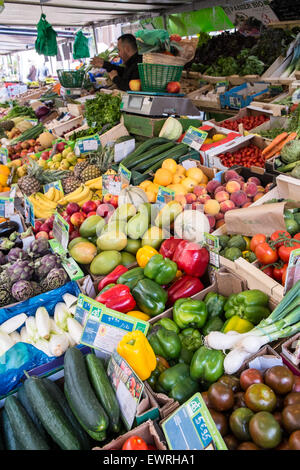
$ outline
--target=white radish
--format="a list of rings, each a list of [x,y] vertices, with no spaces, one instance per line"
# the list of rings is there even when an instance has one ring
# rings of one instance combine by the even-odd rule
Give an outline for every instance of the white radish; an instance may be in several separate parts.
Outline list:
[[[25,313],[21,313],[7,320],[3,323],[1,324],[0,329],[0,330],[9,334],[15,331],[24,324],[27,318],[27,316]]]
[[[55,334],[50,337],[49,343],[51,355],[56,356],[61,356],[69,347],[69,342],[68,337],[64,334]]]
[[[69,318],[68,317],[67,322],[68,331],[73,339],[78,345],[80,342],[83,330],[83,328],[79,322],[73,318]]]
[[[38,349],[45,353],[46,355],[50,357],[53,356],[50,351],[50,345],[48,341],[42,338],[35,342],[34,346]]]
[[[10,333],[10,335],[9,335],[14,342],[15,344],[22,341],[21,336],[17,331],[13,331],[15,332]]]
[[[251,356],[251,353],[240,348],[235,348],[227,354],[224,360],[224,369],[225,373],[230,375],[233,374],[239,370],[243,363],[247,358]]]
[[[1,356],[7,352],[14,344],[14,342],[12,338],[10,337],[8,333],[1,331],[0,332],[0,356]]]
[[[39,307],[36,311],[35,317],[37,330],[40,338],[48,340],[50,337],[50,318],[47,309],[44,307]]]

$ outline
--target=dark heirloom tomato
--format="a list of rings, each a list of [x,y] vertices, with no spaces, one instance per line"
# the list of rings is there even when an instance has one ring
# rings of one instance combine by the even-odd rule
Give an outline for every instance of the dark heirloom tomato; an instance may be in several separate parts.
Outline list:
[[[291,392],[284,398],[284,402],[283,403],[284,407],[298,403],[300,403],[300,393],[298,392]]]
[[[274,417],[281,427],[283,427],[282,418],[282,413],[279,411],[277,411],[273,413],[273,415]]]
[[[211,408],[209,408],[209,411],[214,422],[215,423],[218,430],[222,436],[225,436],[227,433],[228,435],[228,426],[227,419],[225,415]]]
[[[270,412],[274,410],[276,406],[276,396],[273,390],[268,386],[264,384],[252,384],[247,389],[245,393],[245,402],[247,407],[256,412],[263,411],[268,411]]]
[[[208,390],[208,398],[212,408],[218,411],[224,411],[228,410],[232,408],[234,404],[234,395],[232,391],[228,386],[221,383],[216,382],[211,385]]]
[[[234,403],[233,410],[234,410],[241,407],[246,407],[245,400],[245,396],[244,392],[236,392],[234,396]]]
[[[290,436],[288,441],[289,445],[289,448],[292,450],[300,450],[300,430],[296,430],[298,431],[294,431]]]
[[[243,442],[238,446],[236,450],[260,450],[260,449],[257,445],[252,442]]]
[[[283,409],[282,414],[283,425],[286,430],[288,433],[292,433],[293,431],[300,430],[300,404],[298,403],[291,405],[287,406]]]
[[[243,390],[245,390],[251,385],[255,383],[263,383],[263,377],[260,371],[256,369],[252,368],[250,368],[243,371],[240,376],[240,384]]]
[[[264,381],[267,385],[273,389],[275,393],[282,395],[289,393],[292,389],[294,380],[293,373],[285,366],[278,365],[270,368],[265,372],[264,377]]]
[[[276,447],[280,443],[282,435],[282,431],[277,421],[272,414],[266,411],[260,411],[254,415],[251,419],[249,423],[249,429],[251,437],[255,444],[264,449],[270,449]]]
[[[210,407],[211,406],[209,400],[208,396],[208,392],[206,391],[205,391],[201,393],[201,395],[207,407]]]
[[[294,381],[292,391],[295,392],[300,392],[300,376],[298,376],[294,375]]]
[[[290,450],[289,444],[288,440],[284,440],[274,449],[272,450]]]
[[[227,435],[223,437],[223,439],[229,451],[230,450],[236,450],[239,444],[239,443],[235,436],[233,435]]]
[[[238,392],[240,389],[240,383],[238,378],[236,377],[224,374],[224,375],[219,378],[217,382],[228,386],[232,389],[233,393]]]
[[[234,411],[230,416],[229,421],[229,425],[231,430],[236,438],[241,441],[249,441],[251,438],[249,431],[249,421],[254,415],[253,411],[248,408],[242,407],[244,408],[239,408]]]

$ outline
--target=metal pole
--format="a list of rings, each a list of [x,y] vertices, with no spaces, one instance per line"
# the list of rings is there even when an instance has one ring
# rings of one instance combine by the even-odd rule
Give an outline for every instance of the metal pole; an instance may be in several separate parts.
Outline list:
[[[97,40],[96,29],[96,28],[94,24],[92,26],[93,34],[93,39],[94,37],[95,50],[97,56],[98,54]]]

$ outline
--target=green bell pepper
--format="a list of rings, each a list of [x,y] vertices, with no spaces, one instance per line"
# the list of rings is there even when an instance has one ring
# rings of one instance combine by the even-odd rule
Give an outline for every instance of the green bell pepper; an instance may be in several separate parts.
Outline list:
[[[180,355],[178,359],[178,363],[184,363],[189,365],[191,362],[194,352],[186,349],[182,347],[181,350]]]
[[[256,325],[264,318],[268,317],[270,315],[270,311],[267,306],[269,299],[268,295],[261,291],[256,289],[244,291],[237,294],[230,295],[224,307],[225,315],[226,319],[230,319],[231,317],[236,315]]]
[[[206,305],[207,310],[208,314],[208,318],[210,318],[222,315],[227,298],[220,294],[213,292],[209,292],[205,297],[203,301]]]
[[[193,380],[198,380],[207,385],[217,381],[224,373],[224,369],[223,365],[224,361],[224,354],[219,350],[215,350],[208,348],[202,345],[194,354],[190,366],[190,375]]]
[[[168,296],[166,291],[158,284],[150,279],[145,278],[137,282],[137,283],[131,292],[136,302],[139,309],[143,312],[152,317],[156,316],[164,311]]]
[[[153,280],[157,283],[161,285],[167,285],[175,279],[177,271],[177,264],[173,261],[167,258],[164,258],[161,254],[157,254],[152,256],[146,265],[144,269],[144,273],[145,277]]]
[[[173,307],[173,318],[176,324],[182,329],[189,327],[199,328],[203,327],[206,321],[208,315],[205,303],[202,301],[193,299],[188,297],[176,300]]]
[[[139,281],[145,278],[144,273],[144,269],[140,267],[136,267],[136,268],[131,269],[126,272],[119,277],[116,282],[119,284],[127,285],[130,289],[131,290],[134,288]]]
[[[174,366],[167,369],[159,376],[158,381],[158,385],[173,399],[181,404],[183,403],[195,393],[200,390],[197,382],[191,379],[189,371],[190,368],[188,364],[183,363],[179,363]]]
[[[214,316],[209,318],[202,329],[202,333],[205,337],[206,336],[212,331],[221,331],[223,327],[224,323],[222,319],[221,318],[217,316]]]
[[[181,341],[182,347],[189,351],[194,351],[198,349],[202,344],[202,339],[201,334],[198,329],[190,328],[186,328],[180,332],[179,337]]]
[[[181,348],[181,342],[179,336],[174,331],[168,330],[159,325],[153,327],[147,338],[155,354],[161,356],[167,360],[174,359],[178,358],[180,354]]]
[[[169,318],[163,318],[154,324],[156,325],[160,325],[165,328],[169,330],[174,331],[178,334],[180,330],[179,328],[173,320]]]

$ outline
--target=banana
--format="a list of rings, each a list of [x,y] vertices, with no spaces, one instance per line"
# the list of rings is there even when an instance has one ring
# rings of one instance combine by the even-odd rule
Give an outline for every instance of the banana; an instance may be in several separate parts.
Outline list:
[[[86,197],[77,202],[80,207],[86,202],[92,199],[93,193],[90,191]]]
[[[38,192],[36,193],[35,194],[35,199],[42,201],[46,204],[47,204],[49,208],[56,208],[57,204],[57,203],[47,198],[47,196],[45,194]]]
[[[62,191],[61,191],[56,188],[53,189],[55,189],[54,200],[57,203],[63,196],[63,195]]]
[[[90,189],[86,186],[83,185],[83,189],[79,195],[75,195],[75,198],[73,194],[73,193],[68,194],[65,198],[67,201],[68,202],[74,202],[78,203],[87,197],[91,193]]]
[[[99,182],[99,180],[96,182],[92,183],[89,185],[87,186],[91,189],[96,189],[94,190],[101,189],[102,189],[102,178]]]
[[[102,187],[102,176],[86,181],[85,184],[86,185],[90,187],[95,185],[99,185],[99,183]]]
[[[46,197],[52,201],[55,201],[56,189],[56,188],[52,186],[53,187],[50,187],[48,191],[45,194]]]
[[[56,209],[56,203],[55,203],[51,205],[51,202],[53,201],[48,201],[48,202],[41,198],[37,195],[35,195],[33,204],[34,204],[41,209],[42,209],[47,212],[51,211]]]

